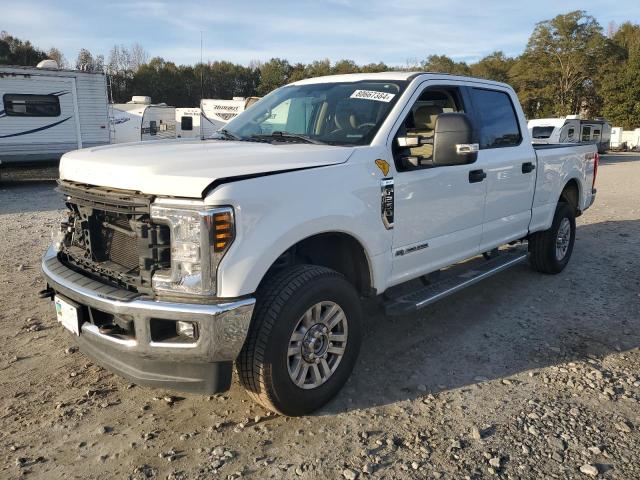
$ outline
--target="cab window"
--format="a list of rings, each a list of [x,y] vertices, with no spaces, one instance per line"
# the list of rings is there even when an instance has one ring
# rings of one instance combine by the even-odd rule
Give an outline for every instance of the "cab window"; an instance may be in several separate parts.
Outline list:
[[[478,119],[480,140],[480,149],[486,149],[516,146],[520,144],[522,139],[515,110],[510,97],[506,92],[479,88],[472,88],[470,91],[475,112]]]
[[[440,114],[454,112],[464,112],[459,91],[455,88],[427,88],[416,101],[407,115],[397,133],[393,145],[394,157],[398,171],[404,171],[432,167],[433,147],[433,138],[437,119]],[[398,144],[398,137],[419,137],[421,145],[409,148],[404,148]]]

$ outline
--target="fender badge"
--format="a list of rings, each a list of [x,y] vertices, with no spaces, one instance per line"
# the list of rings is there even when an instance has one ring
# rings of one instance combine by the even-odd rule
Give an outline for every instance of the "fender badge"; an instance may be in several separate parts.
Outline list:
[[[377,166],[381,171],[386,178],[390,168],[390,165],[385,160],[381,159],[377,159],[376,158],[375,163]]]

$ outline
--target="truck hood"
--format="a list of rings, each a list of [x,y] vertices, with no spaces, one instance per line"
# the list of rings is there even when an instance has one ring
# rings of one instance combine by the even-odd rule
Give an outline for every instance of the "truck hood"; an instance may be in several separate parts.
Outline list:
[[[201,198],[205,189],[215,181],[237,177],[332,165],[346,162],[354,148],[307,144],[276,144],[219,140],[194,141],[176,140],[163,140],[114,145],[78,150],[65,154],[60,161],[60,178],[86,184],[138,191],[149,194],[180,197]]]

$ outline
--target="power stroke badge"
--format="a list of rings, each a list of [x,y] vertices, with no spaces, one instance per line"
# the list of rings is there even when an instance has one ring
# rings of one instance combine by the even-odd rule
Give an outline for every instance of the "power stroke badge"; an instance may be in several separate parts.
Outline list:
[[[382,221],[386,229],[392,229],[394,225],[394,178],[385,178],[381,180],[381,215]]]

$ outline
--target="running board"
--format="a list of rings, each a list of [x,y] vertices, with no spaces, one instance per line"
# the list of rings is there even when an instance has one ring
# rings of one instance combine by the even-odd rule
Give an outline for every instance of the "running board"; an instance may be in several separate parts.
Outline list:
[[[527,258],[527,251],[519,248],[512,251],[501,251],[495,258],[469,261],[474,264],[456,274],[446,274],[449,272],[443,272],[442,278],[428,285],[396,298],[390,298],[384,305],[386,315],[400,315],[409,314],[427,306],[445,297],[518,264],[524,262]]]

